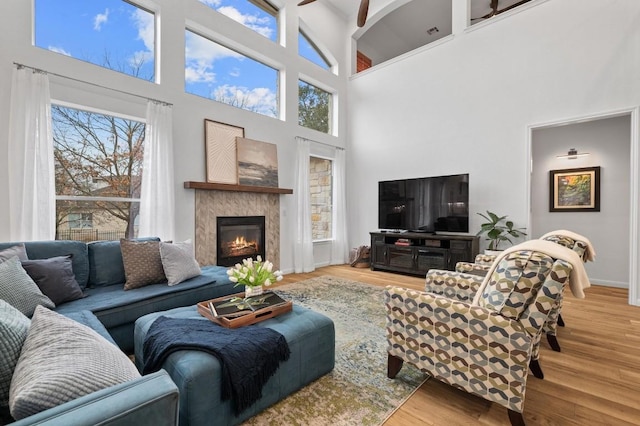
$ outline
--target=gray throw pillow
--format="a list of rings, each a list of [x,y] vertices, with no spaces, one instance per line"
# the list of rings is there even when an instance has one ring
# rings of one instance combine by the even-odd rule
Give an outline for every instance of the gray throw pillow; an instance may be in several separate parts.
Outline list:
[[[11,382],[9,401],[11,415],[18,420],[102,389],[138,378],[140,375],[134,365],[119,348],[106,340],[91,328],[42,307],[38,307],[33,316],[30,329],[26,339]]]
[[[151,284],[166,282],[166,278],[160,256],[159,245],[159,241],[134,241],[122,239],[120,241],[126,279],[124,290],[132,289]]]
[[[26,249],[24,243],[20,243],[0,251],[0,263],[5,261],[12,257],[17,256],[21,261],[28,260],[28,255],[27,257]]]
[[[190,239],[185,241],[173,243],[160,242],[160,253],[162,264],[169,286],[175,285],[193,277],[201,275],[201,270],[199,265],[195,258],[193,245]]]
[[[83,293],[75,277],[72,265],[71,255],[43,259],[22,261],[22,266],[44,294],[51,299],[56,306],[65,302],[75,300],[84,297]]]
[[[36,306],[41,305],[50,308],[54,308],[55,304],[45,295],[41,291],[23,268],[20,261],[16,255],[4,262],[0,263],[0,298],[6,301],[28,317],[32,316]]]
[[[0,408],[4,408],[8,407],[10,383],[24,342],[27,336],[30,324],[30,320],[23,314],[4,300],[0,299]]]

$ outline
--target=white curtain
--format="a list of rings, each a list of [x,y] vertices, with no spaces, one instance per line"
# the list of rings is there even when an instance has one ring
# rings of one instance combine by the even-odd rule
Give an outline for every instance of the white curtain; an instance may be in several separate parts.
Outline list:
[[[334,231],[334,238],[332,242],[330,264],[343,264],[348,263],[348,257],[349,253],[347,236],[346,213],[346,157],[345,150],[336,148],[335,153],[333,171],[333,212],[332,219]]]
[[[13,70],[8,149],[8,169],[10,240],[17,241],[50,240],[55,238],[55,190],[53,141],[51,127],[51,108],[48,76],[44,73],[21,67]]]
[[[173,162],[172,121],[172,110],[171,106],[148,100],[146,118],[143,167],[142,175],[138,235],[142,237],[151,236],[156,236],[164,240],[174,240],[175,236],[174,171]]]
[[[313,253],[311,214],[310,187],[309,179],[310,141],[302,138],[296,138],[297,152],[295,182],[293,194],[294,200],[294,212],[295,222],[293,254],[294,268],[294,273],[312,272],[315,268]]]

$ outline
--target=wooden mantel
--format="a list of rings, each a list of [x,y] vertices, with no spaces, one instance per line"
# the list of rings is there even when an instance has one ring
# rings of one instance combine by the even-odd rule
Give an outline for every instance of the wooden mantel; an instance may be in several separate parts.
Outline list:
[[[285,194],[292,194],[294,190],[285,188],[265,187],[256,186],[240,185],[217,183],[204,182],[188,181],[184,181],[184,188],[189,189],[214,190],[244,192],[264,193]]]

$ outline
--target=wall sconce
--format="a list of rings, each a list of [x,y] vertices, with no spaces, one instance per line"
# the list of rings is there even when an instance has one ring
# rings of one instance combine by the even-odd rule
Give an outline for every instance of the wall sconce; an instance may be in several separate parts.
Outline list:
[[[574,148],[570,148],[567,154],[559,155],[556,156],[556,158],[561,159],[575,159],[582,156],[587,156],[591,154],[589,153],[578,153],[578,151]]]

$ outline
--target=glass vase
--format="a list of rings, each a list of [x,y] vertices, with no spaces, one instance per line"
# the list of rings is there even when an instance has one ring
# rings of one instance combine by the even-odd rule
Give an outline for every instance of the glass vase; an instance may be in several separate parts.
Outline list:
[[[245,286],[245,298],[260,295],[263,293],[263,287],[262,285],[258,285],[256,286]]]

